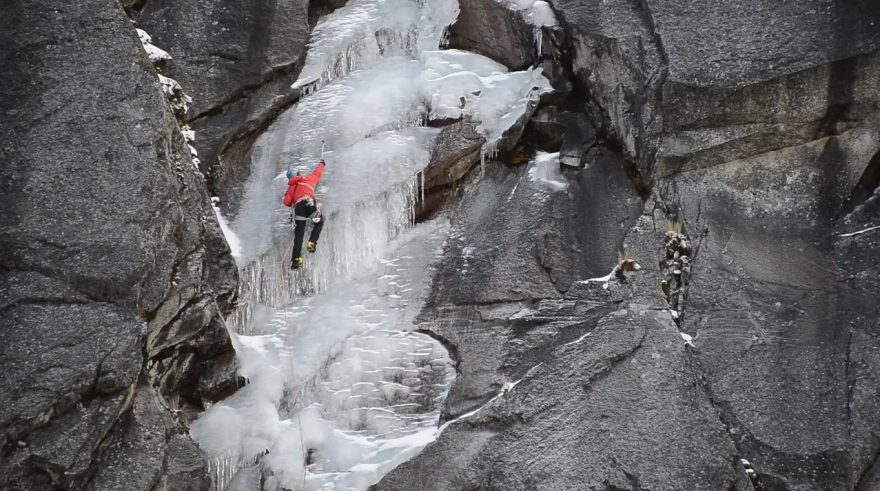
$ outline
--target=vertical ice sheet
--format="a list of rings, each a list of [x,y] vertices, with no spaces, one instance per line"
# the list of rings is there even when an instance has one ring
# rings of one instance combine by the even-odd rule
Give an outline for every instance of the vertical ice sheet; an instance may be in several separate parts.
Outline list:
[[[241,276],[255,286],[243,298],[245,308],[232,321],[239,333],[250,324],[248,320],[256,304],[283,305],[293,294],[319,291],[334,277],[347,276],[362,263],[381,256],[381,247],[410,221],[420,192],[407,187],[417,186],[417,182],[403,183],[427,164],[436,130],[411,127],[429,118],[468,117],[480,122],[478,129],[487,140],[481,159],[491,158],[505,131],[526,115],[528,108],[551,87],[539,69],[507,73],[506,68],[482,56],[457,50],[421,52],[420,61],[391,56],[371,68],[357,71],[324,87],[281,116],[255,145],[251,177],[246,185],[246,199],[232,227],[241,242],[242,255],[250,262]],[[328,166],[319,191],[328,221],[320,246],[325,252],[308,261],[307,269],[292,278],[287,272],[291,245],[289,212],[278,204],[286,186],[285,169],[299,166],[311,170],[325,141]]]
[[[251,383],[227,400],[210,409],[192,425],[192,434],[211,459],[215,476],[228,482],[235,476],[229,461],[237,461],[240,468],[260,459],[261,476],[271,475],[278,485],[292,490],[301,488],[306,455],[311,451],[307,489],[317,489],[326,484],[332,489],[364,489],[433,439],[441,403],[455,372],[445,348],[426,335],[410,332],[426,291],[431,265],[437,258],[448,231],[448,224],[440,219],[409,229],[389,245],[386,257],[351,280],[334,283],[323,295],[302,298],[286,309],[277,310],[261,321],[265,332],[250,336],[234,336],[243,374]]]
[[[305,65],[298,79],[293,86],[313,91],[331,81],[349,74],[353,70],[371,65],[384,57],[396,55],[408,55],[413,57],[422,50],[436,49],[443,43],[447,26],[451,25],[457,17],[459,9],[457,0],[351,0],[347,4],[320,20],[312,33]]]
[[[427,165],[438,130],[421,127],[427,119],[452,114],[477,120],[490,154],[503,134],[550,85],[538,70],[510,73],[502,66],[482,56],[458,51],[437,52],[445,29],[458,13],[456,0],[354,0],[318,23],[300,85],[311,92],[278,118],[256,143],[243,203],[230,227],[238,239],[242,268],[242,306],[229,321],[242,373],[251,383],[230,398],[208,410],[192,425],[192,434],[209,457],[216,488],[245,489],[364,489],[437,437],[439,409],[455,373],[447,352],[436,340],[411,331],[428,284],[431,266],[449,230],[442,219],[413,227],[415,205],[423,194],[420,172]],[[305,269],[290,273],[290,211],[281,206],[286,169],[299,166],[310,171],[325,141],[328,167],[318,191],[327,221],[316,255],[308,255]]]
[[[413,82],[420,70],[418,62],[395,57],[372,69],[359,71],[322,89],[283,114],[255,144],[252,160],[251,174],[245,187],[245,199],[233,225],[248,259],[252,260],[266,253],[272,245],[284,214],[279,200],[286,188],[285,171],[297,165],[313,167],[321,154],[322,141],[326,142],[325,156],[328,166],[318,191],[319,195],[333,193],[335,186],[353,172],[363,173],[389,165],[389,156],[397,159],[394,163],[406,163],[420,151],[416,148],[431,143],[423,139],[406,141],[396,145],[388,156],[373,152],[367,156],[335,153],[357,144],[367,138],[383,131],[410,127],[418,123],[424,108],[413,89]],[[382,183],[370,182],[357,191],[357,195],[364,198],[382,191]],[[329,195],[324,206],[336,207]]]

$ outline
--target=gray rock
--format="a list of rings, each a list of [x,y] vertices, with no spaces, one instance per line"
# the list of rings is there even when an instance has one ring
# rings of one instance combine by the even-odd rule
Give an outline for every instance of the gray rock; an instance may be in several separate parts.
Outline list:
[[[555,106],[545,106],[537,109],[530,118],[524,133],[524,138],[535,145],[539,149],[549,152],[555,152],[560,150],[565,133],[565,125],[562,119],[562,112]]]
[[[239,98],[246,98],[253,89],[282,74],[301,63],[305,52],[305,42],[309,34],[307,3],[299,0],[275,2],[220,2],[213,0],[201,0],[183,3],[164,0],[149,0],[135,18],[139,26],[152,36],[154,44],[169,53],[173,59],[165,74],[178,81],[194,101],[190,109],[191,119],[210,111],[221,111],[225,105]]]
[[[629,157],[635,161],[642,175],[651,176],[657,141],[662,133],[660,92],[666,77],[666,54],[655,31],[647,2],[632,0],[608,2],[597,0],[580,1],[562,0],[553,3],[560,23],[568,33],[569,50],[573,52],[570,69],[577,83],[588,91],[591,101],[599,110],[602,125],[610,139],[617,141]]]
[[[553,3],[571,38],[574,51],[573,70],[603,111],[608,130],[614,134],[646,179],[651,177],[655,163],[668,173],[684,166],[703,166],[812,140],[816,136],[838,133],[848,126],[847,119],[861,119],[878,103],[876,50],[880,45],[875,26],[880,20],[880,5],[869,0],[850,2],[765,2],[758,0],[724,5],[709,1],[683,2],[675,0],[581,1],[562,0]]]
[[[877,240],[855,243],[834,238],[842,205],[878,149],[880,130],[862,128],[812,143],[684,174],[660,186],[666,201],[678,203],[689,230],[700,233],[689,291],[683,329],[695,337],[707,382],[741,454],[750,461],[760,476],[796,489],[854,489],[879,445],[867,435],[878,430],[876,391],[856,382],[855,373],[879,369],[877,358],[867,353],[876,351],[876,341],[868,338],[877,331],[878,306],[867,300],[880,292],[876,280],[860,281],[859,276],[877,267]]]
[[[148,59],[121,5],[110,0],[92,0],[64,6],[39,2],[12,5],[0,21],[0,55],[6,72],[0,92],[0,146],[3,224],[0,228],[0,301],[2,308],[0,359],[7,374],[0,385],[3,407],[0,411],[0,488],[27,489],[103,487],[93,480],[106,469],[107,462],[121,459],[128,433],[153,442],[130,456],[132,464],[114,470],[128,489],[152,489],[161,472],[172,446],[195,461],[200,459],[195,447],[174,443],[180,438],[160,430],[186,422],[173,416],[171,409],[182,409],[182,416],[200,407],[188,392],[189,381],[204,377],[199,368],[232,349],[220,317],[227,311],[236,287],[235,269],[210,205],[203,176],[197,172]],[[196,488],[206,483],[203,471],[186,478]]]
[[[494,0],[465,0],[459,3],[460,13],[457,20],[449,29],[449,42],[446,48],[459,49],[475,52],[490,58],[506,66],[512,70],[521,70],[535,65],[538,57],[537,48],[532,27],[526,22],[521,14]]]
[[[586,114],[602,114],[600,138],[618,144],[631,161],[624,184],[649,196],[640,218],[620,218],[625,229],[595,239],[572,230],[598,231],[613,220],[599,213],[568,222],[565,199],[580,203],[578,211],[603,209],[607,197],[583,198],[596,192],[570,185],[568,198],[556,196],[546,208],[547,229],[529,212],[532,196],[516,187],[522,180],[492,173],[465,193],[453,228],[458,234],[445,252],[422,323],[458,353],[460,374],[447,399],[442,420],[448,423],[437,442],[381,480],[376,489],[875,489],[880,481],[877,357],[880,236],[880,162],[880,127],[877,122],[880,37],[869,27],[880,19],[875,3],[765,2],[731,5],[669,1],[575,2],[553,2],[566,31],[572,73],[592,98],[583,101],[575,91],[534,114],[526,137],[553,144],[553,113],[587,102]],[[609,272],[614,250],[623,236],[625,255],[643,268],[607,282],[571,283]],[[685,225],[670,237],[667,219],[676,217]],[[564,251],[575,247],[600,261],[590,262]]]
[[[444,253],[420,327],[453,346],[460,374],[447,398],[441,420],[451,423],[438,442],[384,478],[375,489],[451,489],[474,488],[524,489],[546,486],[553,489],[576,488],[586,466],[592,470],[597,483],[607,479],[627,481],[626,472],[650,474],[653,470],[638,468],[640,459],[629,456],[616,473],[602,470],[604,457],[623,458],[624,446],[590,456],[590,451],[602,448],[571,444],[602,428],[585,429],[562,422],[569,418],[586,423],[591,418],[572,416],[572,411],[587,410],[587,389],[618,361],[614,358],[638,350],[648,330],[618,327],[630,337],[617,340],[620,352],[597,353],[590,363],[573,346],[605,317],[616,311],[620,296],[599,289],[582,298],[572,286],[573,280],[603,275],[617,263],[617,246],[643,206],[615,154],[606,153],[593,167],[559,177],[568,182],[568,190],[556,191],[529,177],[527,168],[511,169],[488,167],[485,178],[466,191],[453,218],[453,236]],[[719,457],[705,457],[719,477],[716,482],[734,481],[733,468]],[[717,420],[699,430],[726,439]],[[667,345],[685,355],[674,326]],[[506,384],[523,379],[508,396],[496,397]],[[707,413],[697,412],[687,424],[703,420]],[[703,411],[712,411],[702,395]],[[643,438],[634,427],[630,437]],[[669,420],[667,429],[683,422]],[[582,379],[573,374],[585,367]],[[631,421],[632,415],[621,415],[621,420]],[[477,414],[465,415],[482,407]]]
[[[499,381],[517,384],[506,393],[501,383],[481,385],[485,397],[471,406],[471,411],[449,422],[438,440],[415,459],[397,468],[378,484],[374,489],[667,489],[671,482],[688,489],[730,489],[740,480],[733,464],[735,451],[693,369],[693,362],[668,314],[634,302],[617,308],[600,287],[583,297],[568,296],[577,317],[543,308],[528,329],[506,326],[498,329],[507,334],[499,359],[505,362],[497,374]],[[482,332],[479,321],[455,325],[458,330]],[[473,379],[471,374],[463,371],[460,380]],[[455,391],[448,396],[454,402],[460,401]]]
[[[565,128],[564,135],[560,150],[560,164],[575,168],[583,167],[586,153],[596,144],[596,134],[595,130],[591,125],[585,114],[581,113],[565,112],[562,116],[561,120]]]
[[[267,1],[230,1],[201,0],[189,2],[150,0],[135,16],[139,26],[152,36],[154,44],[169,53],[174,59],[163,68],[164,74],[177,80],[193,99],[187,120],[196,134],[195,146],[203,163],[203,171],[209,176],[211,189],[231,209],[237,206],[241,184],[248,176],[250,146],[258,135],[278,113],[297,100],[300,92],[290,89],[304,62],[309,31],[309,2],[301,0]],[[315,6],[325,5],[318,10],[332,10],[332,2],[315,2]]]
[[[435,276],[430,302],[437,304],[479,304],[559,297],[579,275],[603,276],[615,265],[617,249],[630,221],[638,214],[642,204],[625,174],[616,154],[606,153],[595,165],[584,171],[560,179],[568,184],[567,190],[555,191],[530,178],[526,167],[513,171],[486,167],[486,179],[473,186],[456,211],[454,237],[445,251],[445,266]]]
[[[416,207],[416,220],[420,221],[429,217],[445,204],[449,198],[455,194],[470,173],[480,161],[481,149],[486,139],[476,131],[477,124],[468,120],[460,120],[445,126],[436,138],[429,165],[421,172],[423,195]]]
[[[208,491],[210,482],[205,463],[195,445],[186,433],[182,433],[169,412],[161,410],[162,403],[158,394],[151,387],[143,387],[138,389],[130,410],[114,433],[107,435],[105,456],[94,478],[88,485],[87,489],[177,489],[189,491]]]

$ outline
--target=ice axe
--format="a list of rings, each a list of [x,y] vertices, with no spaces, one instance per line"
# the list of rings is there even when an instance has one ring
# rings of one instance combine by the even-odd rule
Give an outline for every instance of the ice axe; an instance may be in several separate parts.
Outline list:
[[[325,159],[324,158],[325,144],[325,140],[322,139],[321,156],[321,160]]]

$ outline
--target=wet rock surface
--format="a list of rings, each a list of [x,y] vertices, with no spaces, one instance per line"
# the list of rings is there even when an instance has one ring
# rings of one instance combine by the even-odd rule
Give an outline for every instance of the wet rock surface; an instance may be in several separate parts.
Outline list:
[[[204,466],[182,423],[203,404],[185,388],[202,378],[210,359],[232,350],[221,316],[227,311],[236,287],[235,268],[212,211],[203,177],[196,170],[154,71],[122,6],[109,0],[92,0],[66,6],[37,2],[14,4],[2,19],[2,58],[7,69],[0,97],[2,125],[2,227],[0,231],[0,262],[3,343],[0,358],[7,375],[0,384],[2,449],[0,487],[7,489],[119,489],[115,482],[132,489],[151,489],[163,479],[178,479],[178,489],[200,489],[208,484]]]

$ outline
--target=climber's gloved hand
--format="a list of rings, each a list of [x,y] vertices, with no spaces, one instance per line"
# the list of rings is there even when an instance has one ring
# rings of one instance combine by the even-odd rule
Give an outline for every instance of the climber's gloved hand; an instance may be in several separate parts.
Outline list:
[[[324,159],[319,159],[318,163],[321,164],[327,165],[326,164],[326,163]]]

